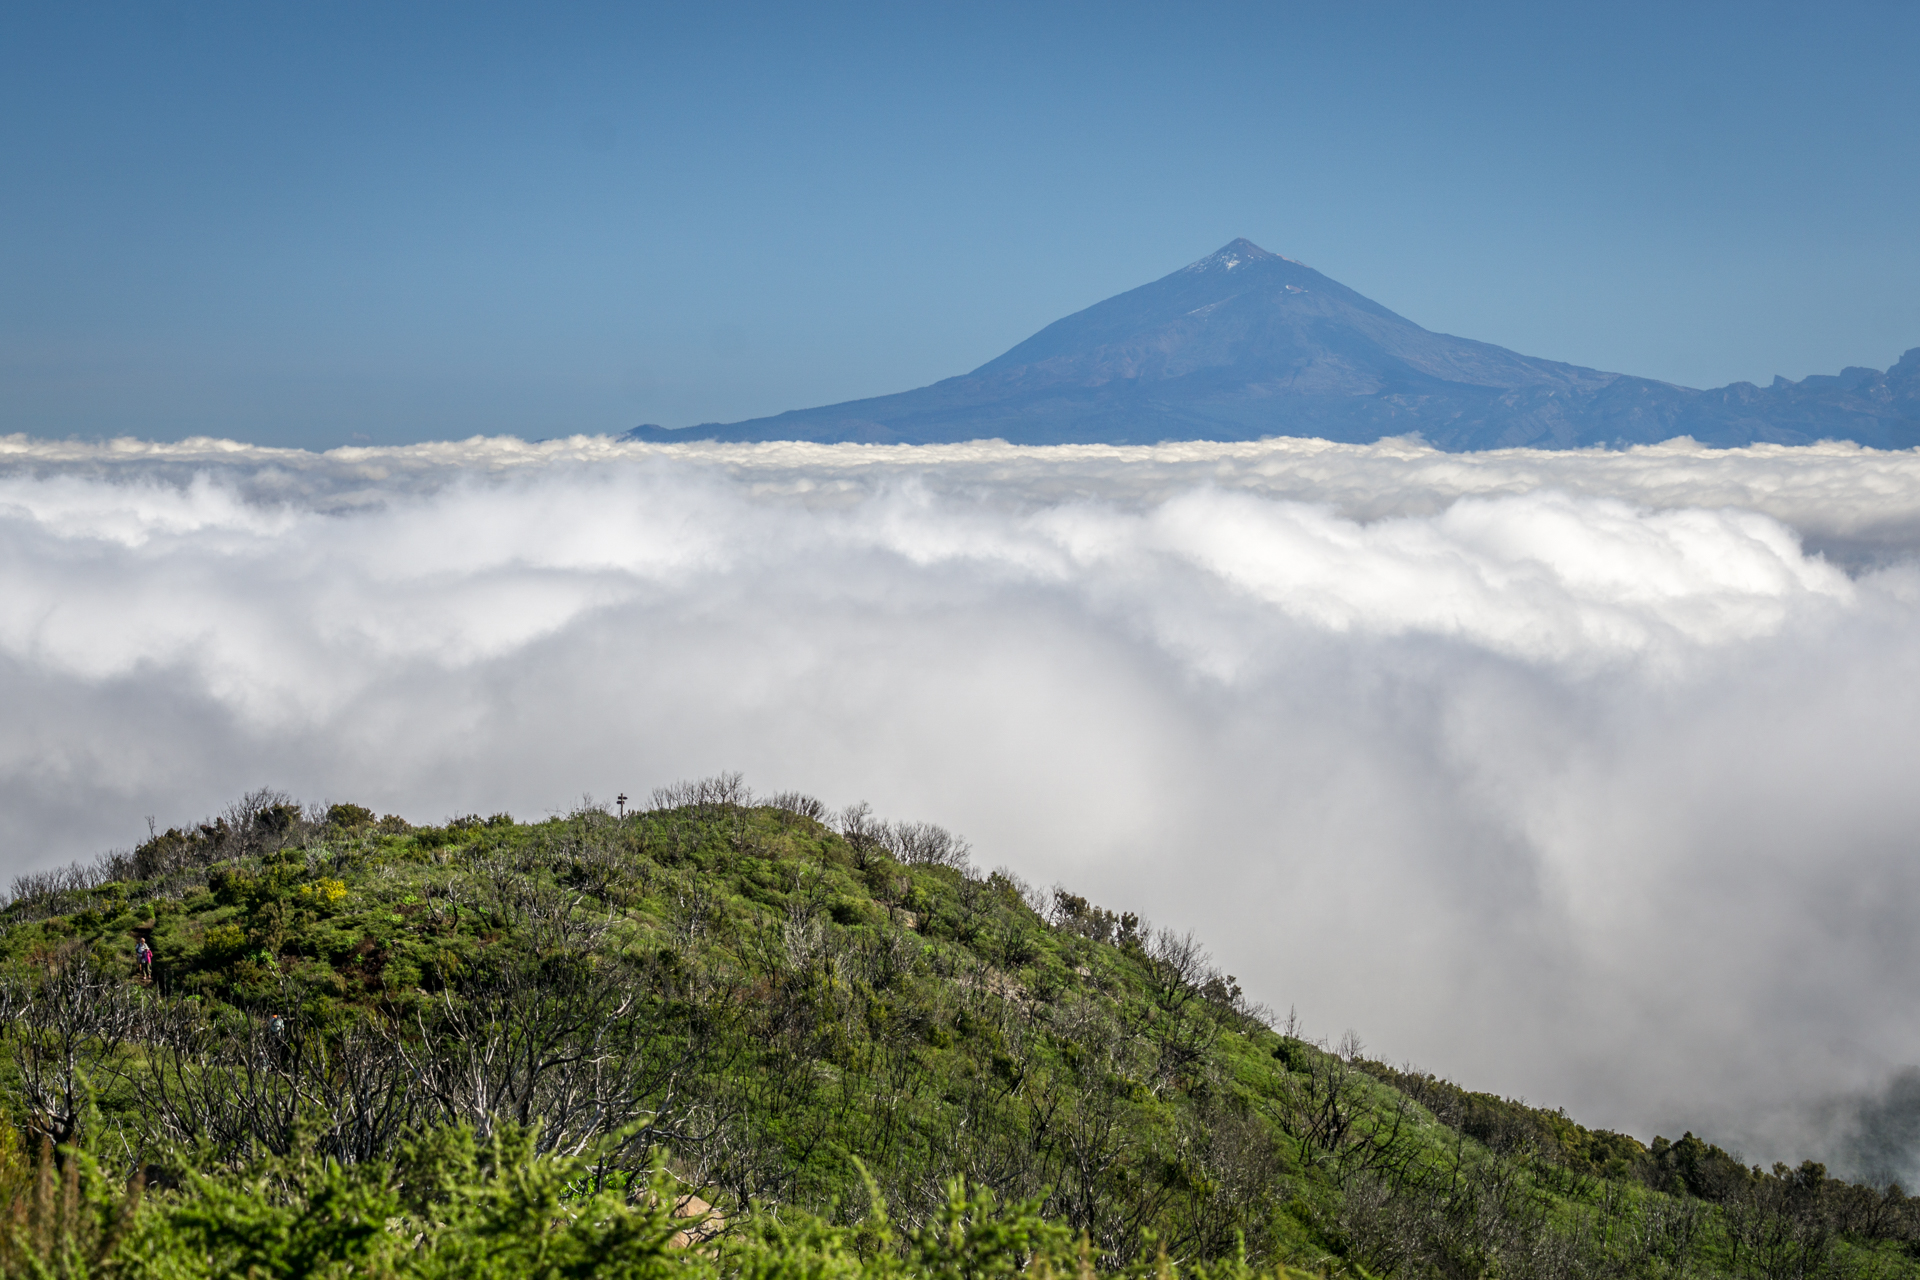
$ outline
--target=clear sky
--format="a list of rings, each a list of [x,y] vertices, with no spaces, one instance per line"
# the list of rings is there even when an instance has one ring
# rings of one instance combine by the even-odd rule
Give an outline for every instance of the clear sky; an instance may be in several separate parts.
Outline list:
[[[1920,5],[1034,4],[1004,5],[5,5],[0,30],[0,433],[171,438],[201,433],[308,446],[505,433],[533,436],[727,420],[912,387],[974,367],[1053,319],[1178,267],[1239,235],[1312,265],[1422,324],[1542,355],[1699,386],[1890,364],[1920,333]]]

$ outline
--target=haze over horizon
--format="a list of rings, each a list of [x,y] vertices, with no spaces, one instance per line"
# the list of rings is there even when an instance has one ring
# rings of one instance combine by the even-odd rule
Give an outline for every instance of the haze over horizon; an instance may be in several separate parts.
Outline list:
[[[1909,6],[1611,6],[1587,10],[1486,4],[1442,11],[1416,6],[968,9],[580,6],[564,16],[486,5],[254,10],[208,4],[136,11],[16,6],[0,18],[0,221],[0,432],[161,439],[203,434],[306,447],[504,434],[538,437],[733,420],[917,387],[980,365],[1047,323],[1243,237],[1316,268],[1421,325],[1545,358],[1699,387],[1889,365],[1920,340],[1920,257],[1908,216],[1918,204],[1920,16]]]

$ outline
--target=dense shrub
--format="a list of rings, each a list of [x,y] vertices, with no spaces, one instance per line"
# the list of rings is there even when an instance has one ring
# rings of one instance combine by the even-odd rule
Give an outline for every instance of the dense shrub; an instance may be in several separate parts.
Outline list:
[[[1759,1172],[1693,1135],[1648,1147],[1565,1116],[1368,1060],[1356,1036],[1328,1049],[1248,1001],[1193,937],[999,871],[983,876],[951,833],[786,794],[758,807],[737,774],[660,789],[651,809],[618,817],[592,802],[540,824],[470,815],[420,829],[347,803],[309,811],[266,791],[216,817],[17,891],[0,916],[0,1105],[27,1138],[0,1141],[8,1274],[630,1274],[971,1276],[1173,1270],[1236,1278],[1295,1265],[1364,1277],[1911,1276],[1917,1213],[1904,1193],[1840,1183],[1815,1164]],[[689,1250],[690,1224],[668,1208],[715,1204],[714,1237]],[[135,970],[134,938],[153,941],[152,975]]]

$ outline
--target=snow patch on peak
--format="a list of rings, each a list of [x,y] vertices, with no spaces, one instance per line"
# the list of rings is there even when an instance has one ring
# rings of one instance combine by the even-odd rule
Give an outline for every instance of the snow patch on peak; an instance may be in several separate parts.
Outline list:
[[[1203,272],[1217,269],[1231,271],[1243,265],[1270,260],[1289,262],[1293,260],[1268,252],[1244,238],[1238,238],[1214,253],[1191,264],[1185,269],[1190,272]]]

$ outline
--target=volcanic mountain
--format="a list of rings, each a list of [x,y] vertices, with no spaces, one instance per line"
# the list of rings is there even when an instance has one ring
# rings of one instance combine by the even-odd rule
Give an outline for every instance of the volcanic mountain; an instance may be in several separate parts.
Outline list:
[[[626,439],[930,443],[997,438],[1020,444],[1116,443],[1310,436],[1355,443],[1417,433],[1437,447],[1458,451],[1520,446],[1554,448],[1655,442],[1686,434],[1714,446],[1844,439],[1889,449],[1920,445],[1920,347],[1885,372],[1861,367],[1762,388],[1747,382],[1707,391],[1521,355],[1498,346],[1426,330],[1311,268],[1240,239],[1183,269],[1058,321],[974,371],[915,390],[735,423],[674,430],[642,425]]]

